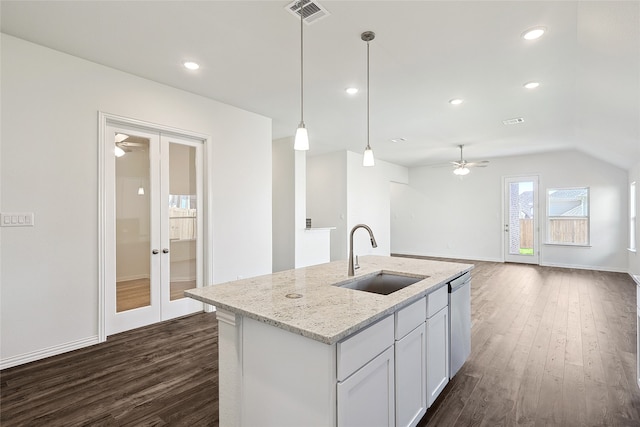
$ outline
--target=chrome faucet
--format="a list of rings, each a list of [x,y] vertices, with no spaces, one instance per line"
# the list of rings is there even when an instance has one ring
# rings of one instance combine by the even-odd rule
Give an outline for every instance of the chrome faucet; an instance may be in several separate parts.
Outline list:
[[[359,228],[363,228],[367,230],[369,234],[372,247],[376,249],[377,245],[376,240],[370,227],[364,224],[356,224],[352,229],[350,233],[349,247],[348,272],[348,276],[354,276],[355,272],[353,254],[353,236],[355,231]]]

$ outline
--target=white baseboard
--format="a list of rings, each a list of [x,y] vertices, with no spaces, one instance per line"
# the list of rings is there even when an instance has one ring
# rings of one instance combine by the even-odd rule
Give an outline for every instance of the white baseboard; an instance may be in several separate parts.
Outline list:
[[[0,370],[20,365],[71,351],[97,344],[99,343],[98,336],[94,336],[74,341],[31,352],[15,356],[0,360]]]
[[[621,273],[627,273],[626,269],[618,269],[609,267],[599,266],[579,265],[556,263],[540,262],[540,266],[548,267],[569,268],[587,270]],[[391,256],[421,256],[437,258],[447,258],[472,261],[474,260],[479,261],[495,262],[504,263],[503,259],[490,258],[486,257],[475,257],[471,258],[455,255],[427,254],[421,253],[423,254],[409,253],[405,252],[403,253],[392,253]]]
[[[599,266],[578,265],[570,264],[542,262],[538,265],[546,267],[553,267],[575,269],[588,270],[609,272],[622,273],[627,273],[626,269],[617,269],[609,267]]]
[[[176,282],[184,282],[195,281],[196,279],[196,277],[187,276],[183,277],[175,277],[175,276],[171,278],[171,282],[173,283]]]
[[[438,258],[447,258],[452,259],[474,261],[499,262],[503,262],[503,260],[498,258],[484,257],[467,257],[456,255],[429,254],[423,253],[413,253],[407,252],[397,253],[393,252],[395,253],[391,253],[391,256],[418,256]]]

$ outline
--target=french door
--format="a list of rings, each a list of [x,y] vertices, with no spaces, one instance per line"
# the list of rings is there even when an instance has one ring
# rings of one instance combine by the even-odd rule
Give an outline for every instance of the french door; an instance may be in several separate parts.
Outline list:
[[[504,261],[509,262],[539,264],[538,189],[538,176],[526,176],[524,177],[504,177]]]
[[[111,170],[113,179],[106,179],[105,194],[108,215],[105,219],[107,223],[105,265],[105,331],[108,335],[204,310],[203,304],[183,295],[184,290],[203,286],[203,211],[203,141],[147,129],[108,123],[105,130],[106,158],[104,162],[106,168]]]

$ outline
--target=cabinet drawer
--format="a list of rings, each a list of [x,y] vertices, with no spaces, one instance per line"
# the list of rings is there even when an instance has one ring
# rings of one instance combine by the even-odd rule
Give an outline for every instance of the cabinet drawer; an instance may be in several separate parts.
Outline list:
[[[448,305],[448,285],[446,285],[432,292],[427,295],[427,318],[429,318],[436,314],[437,312]]]
[[[394,316],[391,315],[338,343],[337,344],[337,380],[342,381],[384,351],[385,349],[394,344]]]
[[[421,298],[421,299],[401,309],[395,313],[395,339],[399,340],[426,320],[426,309],[425,298]]]

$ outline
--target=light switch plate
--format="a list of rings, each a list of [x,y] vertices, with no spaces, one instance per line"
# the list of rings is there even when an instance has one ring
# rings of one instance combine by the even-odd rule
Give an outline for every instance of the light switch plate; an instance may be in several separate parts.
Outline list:
[[[0,213],[0,226],[5,227],[34,227],[34,212],[21,212],[19,213]]]

